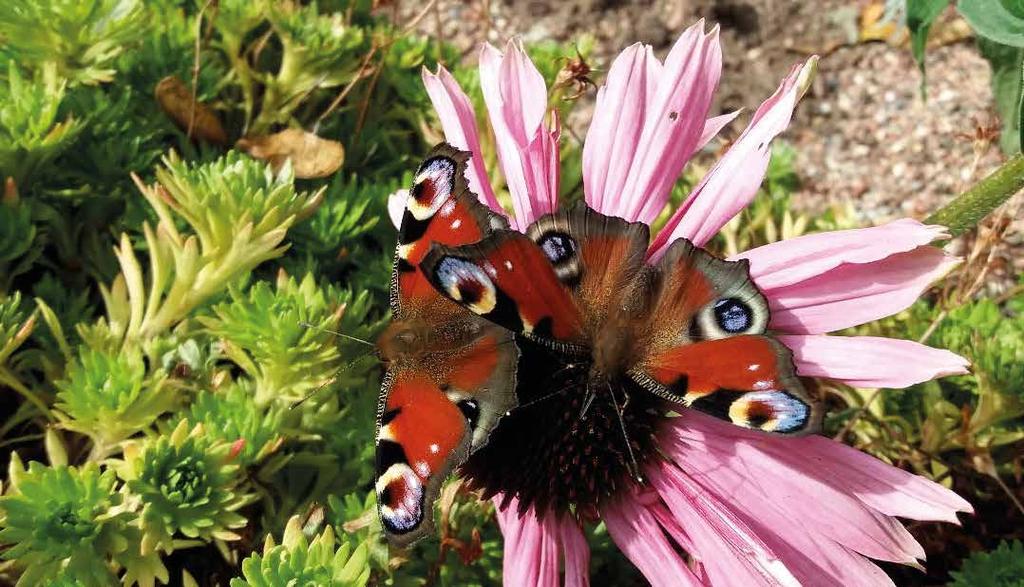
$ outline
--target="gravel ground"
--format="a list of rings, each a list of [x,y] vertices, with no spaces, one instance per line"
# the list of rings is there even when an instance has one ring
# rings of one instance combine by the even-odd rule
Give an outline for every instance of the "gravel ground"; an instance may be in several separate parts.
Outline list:
[[[649,0],[629,3],[613,0],[532,0],[524,1],[438,0],[434,14],[419,21],[422,32],[440,36],[462,48],[472,61],[475,47],[485,39],[497,44],[516,34],[528,41],[551,39],[565,42],[590,33],[596,41],[590,65],[603,70],[619,50],[638,40],[652,44],[662,57],[681,30],[701,17],[721,26],[725,66],[715,109],[718,113],[746,107],[748,113],[775,88],[790,66],[812,53],[822,54],[818,77],[784,137],[794,145],[803,188],[795,197],[794,206],[811,214],[850,201],[861,225],[875,224],[903,216],[923,218],[1000,164],[998,148],[979,149],[972,137],[977,127],[994,125],[989,70],[970,38],[928,49],[928,101],[921,99],[919,73],[906,45],[856,42],[857,20],[866,2],[839,0],[800,2],[789,0]],[[1017,219],[1007,235],[1002,265],[1008,270],[992,275],[1008,285],[1013,273],[1024,271],[1024,221]],[[591,113],[592,93],[584,99],[568,123],[582,137]],[[722,136],[735,137],[746,124],[742,116]],[[939,23],[952,26],[957,17],[950,11]]]

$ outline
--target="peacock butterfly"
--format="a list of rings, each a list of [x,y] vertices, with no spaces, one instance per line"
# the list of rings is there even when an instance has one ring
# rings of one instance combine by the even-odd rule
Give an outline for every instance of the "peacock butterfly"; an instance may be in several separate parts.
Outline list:
[[[511,332],[471,313],[437,294],[418,267],[432,244],[457,245],[475,242],[508,225],[503,218],[494,214],[470,192],[464,175],[469,154],[444,143],[435,147],[417,171],[401,220],[390,290],[392,321],[378,340],[378,351],[387,366],[378,403],[376,443],[376,488],[379,516],[389,541],[402,547],[433,531],[432,507],[443,481],[452,470],[483,445],[500,417],[515,406],[515,367],[519,354]]]
[[[517,392],[520,408],[502,420],[486,444],[461,467],[464,474],[488,496],[518,497],[521,509],[583,511],[612,496],[624,485],[642,483],[641,464],[657,455],[654,433],[667,412],[691,407],[740,426],[778,434],[806,434],[819,428],[822,412],[797,378],[790,351],[770,334],[768,303],[750,279],[747,261],[723,261],[684,239],[674,242],[659,260],[648,259],[649,230],[646,225],[600,214],[582,203],[539,218],[523,233],[504,229],[493,231],[476,243],[459,245],[433,244],[419,266],[439,293],[481,317],[516,334],[521,354]]]
[[[585,512],[626,485],[642,482],[640,466],[658,453],[652,437],[666,412],[686,406],[742,426],[776,434],[804,434],[818,429],[822,413],[796,377],[790,352],[769,333],[768,303],[750,279],[746,261],[726,262],[681,238],[657,261],[648,259],[649,227],[601,214],[582,204],[541,217],[521,233],[512,231],[468,190],[463,173],[468,154],[440,144],[419,168],[403,214],[391,289],[394,320],[378,344],[388,364],[378,411],[376,490],[381,521],[392,544],[405,545],[431,531],[431,507],[446,475],[459,465],[464,476],[487,496],[518,497],[521,509]]]

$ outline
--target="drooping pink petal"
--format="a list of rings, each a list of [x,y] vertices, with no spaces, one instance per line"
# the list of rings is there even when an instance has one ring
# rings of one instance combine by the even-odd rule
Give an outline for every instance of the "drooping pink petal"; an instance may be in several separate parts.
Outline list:
[[[671,463],[659,462],[647,468],[648,478],[681,526],[685,528],[693,543],[691,555],[697,558],[706,570],[713,584],[726,586],[771,585],[796,585],[797,581],[783,562],[777,556],[728,505],[705,490]]]
[[[682,415],[666,427],[661,444],[684,471],[724,501],[731,503],[750,498],[744,491],[754,491],[758,502],[770,503],[788,515],[792,524],[779,532],[812,532],[871,558],[914,565],[925,556],[923,549],[897,521],[864,504],[839,480],[828,478],[804,458],[801,447],[805,439],[764,435],[736,434],[731,425],[687,409]],[[736,479],[742,480],[746,486],[735,486]],[[716,463],[714,470],[707,470],[710,462]]]
[[[581,529],[575,520],[571,516],[565,515],[559,521],[559,537],[563,552],[564,570],[564,587],[589,587],[589,572],[590,550]]]
[[[932,246],[922,246],[913,250],[895,254],[871,263],[843,264],[828,272],[780,288],[764,288],[755,280],[759,287],[768,299],[771,312],[770,328],[785,332],[814,334],[830,332],[870,322],[902,311],[914,303],[927,287],[958,264],[959,260]]]
[[[651,67],[658,62],[650,46],[637,43],[622,51],[610,67],[605,84],[598,91],[593,115],[583,146],[583,174],[585,199],[591,207],[602,213],[611,212],[622,192],[644,124],[647,103],[653,100],[658,78],[654,76],[659,68]]]
[[[956,512],[974,513],[972,506],[957,494],[926,478],[905,471],[839,442],[820,436],[811,436],[802,441],[801,454],[808,465],[818,468],[822,474],[841,484],[865,504],[882,514],[917,520],[942,521],[959,524]],[[777,454],[785,447],[772,445],[771,450]]]
[[[557,208],[558,182],[558,143],[560,132],[557,119],[553,119],[550,127],[544,124],[547,107],[547,90],[543,77],[526,54],[518,40],[510,40],[504,54],[485,42],[479,54],[481,87],[495,136],[500,164],[512,198],[516,225],[522,230],[537,217]]]
[[[968,373],[969,361],[947,350],[934,348],[912,341],[879,337],[863,336],[791,335],[779,335],[779,340],[792,351],[797,371],[802,376],[828,378],[844,382],[855,387],[878,388],[901,388],[944,376]]]
[[[703,32],[704,22],[700,21],[685,31],[670,51],[658,77],[653,97],[645,106],[644,123],[631,158],[631,163],[620,194],[605,194],[603,208],[627,220],[649,222],[656,218],[667,201],[671,187],[696,149],[703,133],[706,117],[720,77],[722,57],[717,26],[708,35]]]
[[[655,587],[698,586],[702,584],[675,551],[673,547],[665,537],[658,522],[650,511],[631,496],[625,495],[616,503],[605,507],[600,513],[611,537],[618,547],[633,563],[650,583]]]
[[[747,259],[750,264],[750,274],[762,291],[769,290],[795,284],[823,274],[845,263],[862,264],[880,260],[897,253],[910,251],[937,240],[949,238],[947,228],[937,225],[925,225],[913,219],[901,219],[880,226],[858,229],[835,231],[806,235],[761,246],[736,255],[729,260]]]
[[[505,214],[494,193],[488,178],[481,151],[477,123],[471,102],[452,75],[443,66],[439,66],[437,75],[424,68],[421,75],[428,94],[440,120],[447,142],[458,148],[472,153],[466,172],[466,177],[470,188],[492,210],[503,215]]]
[[[559,587],[559,535],[561,529],[554,514],[550,513],[539,519],[532,507],[521,518],[518,513],[519,508],[518,499],[512,499],[508,508],[503,511],[500,507],[500,496],[493,501],[497,507],[496,516],[504,537],[503,572],[503,583],[511,587],[516,586]]]
[[[775,93],[761,104],[747,128],[723,157],[707,174],[682,206],[677,210],[654,240],[649,250],[649,256],[653,259],[659,258],[669,244],[679,238],[688,238],[698,246],[702,246],[737,213],[750,203],[762,181],[769,162],[771,141],[787,127],[799,98],[807,88],[818,58],[813,57],[806,62],[793,68]]]
[[[747,478],[735,467],[723,466],[718,460],[718,455],[697,449],[671,456],[693,468],[690,476],[707,491],[716,493],[733,505],[737,513],[786,565],[802,585],[829,585],[872,586],[892,584],[884,572],[864,557],[855,553],[831,539],[817,533],[814,528],[807,529],[796,519],[802,512],[788,512],[770,499],[757,483]]]

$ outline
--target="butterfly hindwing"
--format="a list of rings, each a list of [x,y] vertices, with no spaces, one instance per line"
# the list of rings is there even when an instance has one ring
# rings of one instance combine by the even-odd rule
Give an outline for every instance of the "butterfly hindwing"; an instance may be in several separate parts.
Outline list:
[[[432,506],[447,475],[483,444],[501,416],[516,406],[515,369],[519,354],[512,334],[464,310],[437,293],[418,266],[433,242],[453,245],[475,242],[508,223],[493,213],[469,191],[464,176],[468,154],[443,143],[435,147],[418,170],[403,212],[391,284],[392,322],[380,338],[379,351],[388,364],[378,406],[376,454],[376,484],[379,517],[391,543],[406,545],[433,531]]]

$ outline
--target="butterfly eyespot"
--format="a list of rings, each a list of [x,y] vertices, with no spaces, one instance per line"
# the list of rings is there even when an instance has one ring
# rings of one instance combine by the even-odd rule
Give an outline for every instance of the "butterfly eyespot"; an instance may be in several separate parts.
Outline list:
[[[550,231],[543,234],[537,239],[537,243],[545,256],[553,266],[559,279],[564,283],[574,283],[579,277],[580,270],[577,252],[577,245],[574,239],[566,233],[555,231]]]
[[[721,329],[731,334],[744,332],[750,327],[753,320],[751,308],[743,302],[734,298],[720,300],[714,304],[713,309],[717,323]]]
[[[692,340],[714,340],[739,335],[762,333],[767,326],[768,314],[766,305],[762,304],[755,298],[723,297],[704,307],[695,317],[690,326],[689,335]]]
[[[538,243],[547,258],[554,264],[560,264],[574,257],[575,255],[575,243],[569,236],[563,233],[555,232],[551,232],[542,236]]]
[[[442,289],[451,299],[464,305],[476,314],[485,315],[496,307],[496,292],[494,283],[481,268],[469,261],[455,257],[445,257],[437,265],[435,271],[435,278]]]
[[[434,157],[426,161],[420,166],[411,189],[407,209],[416,220],[423,221],[433,216],[449,198],[454,188],[454,183],[457,166],[455,161],[446,157]]]
[[[783,433],[790,433],[798,431],[806,427],[811,414],[811,408],[802,400],[784,391],[771,390],[747,393],[735,400],[729,408],[729,417],[735,424],[768,432]]]
[[[381,521],[388,531],[398,534],[405,534],[418,527],[424,518],[424,486],[422,481],[408,464],[396,463],[377,478],[376,488]]]

